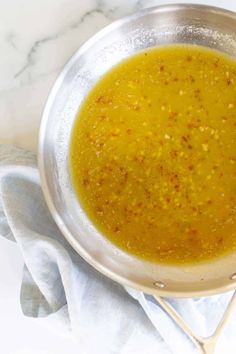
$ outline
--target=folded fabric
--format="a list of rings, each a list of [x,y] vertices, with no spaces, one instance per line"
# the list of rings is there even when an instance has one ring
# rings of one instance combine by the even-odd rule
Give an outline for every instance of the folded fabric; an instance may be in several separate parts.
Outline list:
[[[133,289],[127,289],[100,274],[89,265],[72,249],[58,229],[50,214],[42,194],[35,156],[30,152],[14,147],[0,146],[0,235],[16,242],[21,250],[25,263],[21,291],[21,304],[23,313],[27,316],[39,317],[59,332],[66,328],[70,329],[78,342],[78,346],[87,354],[170,354],[190,354],[198,352],[187,337],[173,322],[157,303],[152,296],[141,293]],[[231,294],[226,294],[208,298],[194,299],[181,299],[169,300],[176,309],[199,335],[208,335],[213,331],[221,316]],[[235,313],[219,344],[217,353],[235,353],[236,337],[234,327],[236,323]]]

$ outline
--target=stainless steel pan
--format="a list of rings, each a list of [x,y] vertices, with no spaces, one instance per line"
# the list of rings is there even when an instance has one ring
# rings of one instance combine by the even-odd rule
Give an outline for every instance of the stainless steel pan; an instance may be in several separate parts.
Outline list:
[[[235,302],[236,296],[232,299],[224,318],[214,336],[209,339],[200,338],[194,335],[183,321],[162,297],[196,297],[210,295],[231,290],[236,288],[236,253],[217,260],[202,264],[175,266],[154,264],[136,258],[125,253],[112,244],[97,231],[83,211],[74,193],[68,169],[68,150],[71,130],[76,113],[83,99],[97,80],[116,63],[130,55],[146,48],[172,43],[193,43],[217,49],[236,58],[236,14],[219,8],[197,5],[178,4],[157,7],[144,10],[113,23],[105,28],[89,40],[80,48],[66,65],[52,89],[45,108],[41,125],[39,148],[39,167],[41,176],[42,186],[48,206],[57,224],[66,238],[80,255],[95,268],[107,276],[120,283],[154,295],[158,301],[199,347],[205,353],[212,353],[218,336]]]

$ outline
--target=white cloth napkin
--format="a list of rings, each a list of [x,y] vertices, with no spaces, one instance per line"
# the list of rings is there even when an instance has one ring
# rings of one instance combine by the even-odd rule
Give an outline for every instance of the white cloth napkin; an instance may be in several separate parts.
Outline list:
[[[63,237],[52,219],[44,200],[40,185],[35,156],[31,153],[14,147],[0,146],[0,234],[8,239],[16,242],[21,250],[25,263],[22,282],[21,295],[21,304],[23,313],[27,316],[38,317],[44,317],[46,322],[59,332],[69,327],[84,353],[93,354],[187,354],[198,353],[189,340],[158,305],[152,297],[131,289],[126,289],[100,274],[84,261],[71,247]],[[213,331],[221,316],[231,294],[226,294],[197,300],[189,299],[170,300],[172,304],[198,334],[207,335]],[[236,338],[235,333],[236,317],[234,313],[227,329],[223,335],[218,347],[217,353],[227,354],[235,353]]]

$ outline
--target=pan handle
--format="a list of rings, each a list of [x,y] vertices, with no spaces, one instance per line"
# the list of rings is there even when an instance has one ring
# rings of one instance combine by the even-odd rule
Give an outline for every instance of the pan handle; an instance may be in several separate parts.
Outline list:
[[[199,349],[199,353],[204,354],[214,354],[218,339],[226,325],[236,305],[236,290],[232,296],[222,317],[216,329],[212,335],[208,337],[203,337],[196,335],[179,314],[164,298],[160,296],[154,295],[154,297],[160,305],[169,315],[176,323],[185,333]]]

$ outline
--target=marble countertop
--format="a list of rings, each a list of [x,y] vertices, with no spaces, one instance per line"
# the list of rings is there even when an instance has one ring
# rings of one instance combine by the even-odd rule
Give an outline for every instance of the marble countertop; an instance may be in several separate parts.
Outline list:
[[[165,3],[181,1],[129,0],[46,0],[37,1],[23,0],[0,1],[0,12],[2,16],[0,23],[0,127],[0,143],[14,144],[32,150],[36,151],[39,126],[43,108],[49,92],[58,74],[66,62],[85,40],[112,21],[139,9]],[[210,1],[196,1],[200,3],[206,3],[236,9],[236,4],[232,1],[208,0]]]

